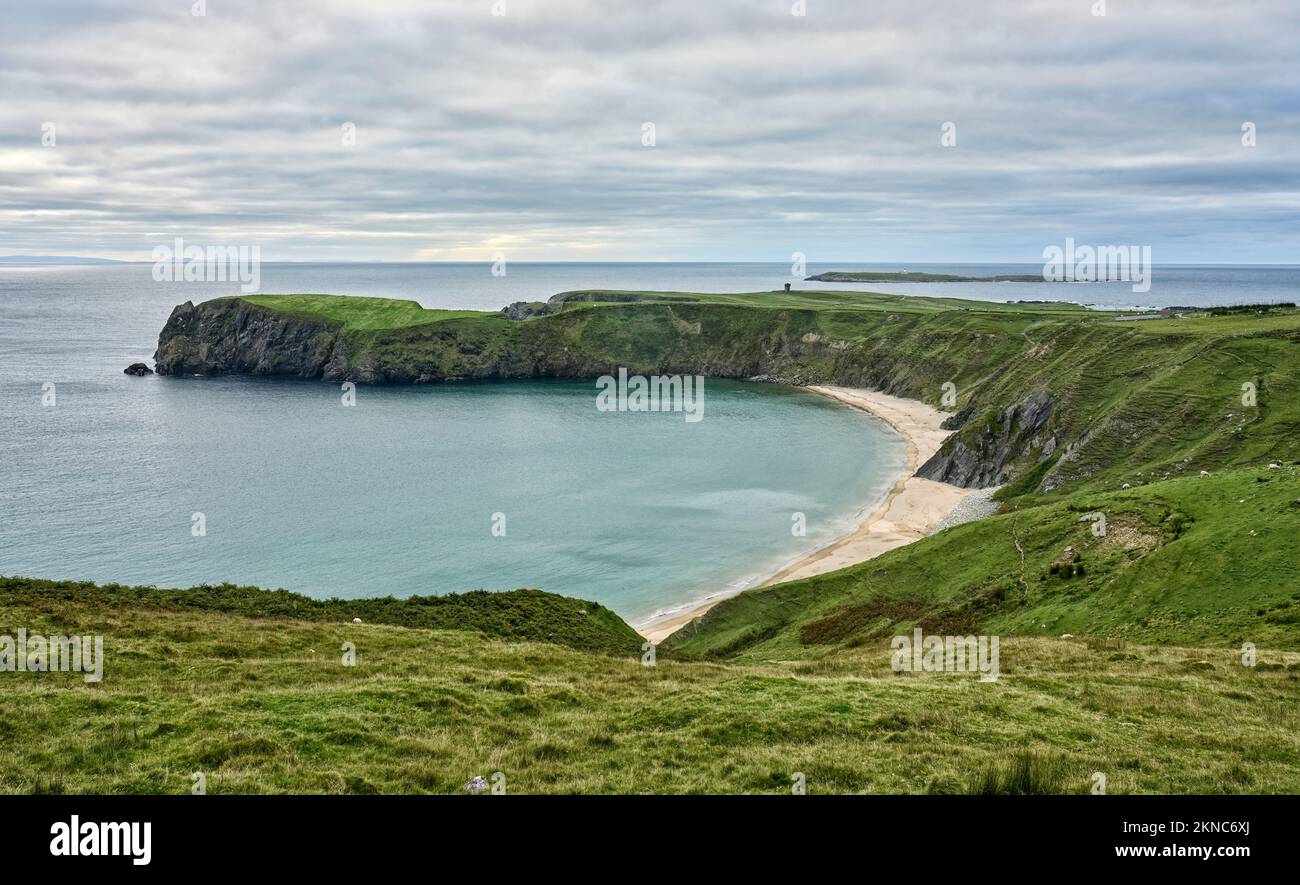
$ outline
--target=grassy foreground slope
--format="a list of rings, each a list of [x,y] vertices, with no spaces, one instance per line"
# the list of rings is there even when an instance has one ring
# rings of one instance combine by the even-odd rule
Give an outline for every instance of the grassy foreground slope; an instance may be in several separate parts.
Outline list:
[[[1166,481],[1114,492],[1084,492],[1044,503],[1022,500],[1001,515],[948,529],[870,561],[829,574],[750,591],[723,602],[667,640],[663,649],[677,656],[749,660],[819,658],[835,650],[911,632],[914,627],[943,635],[1081,635],[1237,649],[1245,642],[1300,650],[1300,559],[1294,544],[1300,533],[1300,466],[1260,468]],[[1105,515],[1105,535],[1095,534],[1096,514]]]
[[[629,654],[639,649],[643,639],[614,612],[599,604],[532,589],[503,592],[474,591],[465,593],[402,598],[316,599],[283,590],[270,591],[226,584],[176,589],[0,577],[0,598],[20,599],[30,607],[56,617],[68,607],[93,606],[105,611],[133,611],[208,612],[320,622],[349,622],[358,617],[365,623],[413,627],[468,630],[490,638],[552,642],[586,650],[615,654]]]
[[[473,775],[505,774],[508,792],[789,793],[792,773],[804,773],[809,792],[1088,792],[1095,771],[1106,774],[1108,792],[1298,792],[1300,786],[1300,656],[1260,648],[1260,667],[1243,668],[1232,650],[1134,646],[1121,641],[1007,639],[1002,646],[1000,680],[985,684],[968,674],[892,674],[886,642],[872,642],[806,662],[722,664],[660,660],[657,665],[543,643],[498,640],[467,632],[253,616],[252,600],[237,612],[131,603],[130,594],[31,595],[8,584],[0,590],[0,624],[44,634],[98,634],[106,637],[104,681],[87,685],[78,673],[0,673],[0,792],[190,792],[193,771],[206,775],[208,792],[456,792]],[[342,665],[344,642],[355,644],[356,666]]]

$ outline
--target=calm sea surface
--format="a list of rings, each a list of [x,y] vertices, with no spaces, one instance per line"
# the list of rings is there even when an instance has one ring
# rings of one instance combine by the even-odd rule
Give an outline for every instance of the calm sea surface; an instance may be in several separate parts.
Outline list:
[[[238,292],[237,284],[156,283],[147,264],[101,266],[0,267],[0,573],[179,586],[221,581],[280,587],[317,596],[407,595],[529,586],[600,601],[634,622],[755,580],[842,532],[885,493],[906,458],[903,441],[875,420],[803,392],[774,386],[707,381],[705,420],[688,425],[680,414],[609,414],[596,411],[593,383],[534,381],[359,389],[356,408],[343,408],[333,384],[275,379],[130,378],[121,372],[129,362],[149,359],[172,306]],[[510,264],[504,277],[492,277],[488,265],[266,264],[260,291],[356,294],[412,298],[429,307],[487,309],[586,287],[729,292],[775,289],[791,279],[788,264]],[[1112,305],[1168,305],[1297,300],[1300,269],[1250,268],[1157,268],[1152,292],[1140,297],[1121,284],[872,284],[863,290],[1004,300],[1053,299]],[[912,265],[907,269],[975,275],[1035,272],[1033,265]],[[902,266],[834,264],[807,270],[902,270]],[[790,533],[794,512],[807,514],[807,538]],[[193,514],[205,515],[207,536],[191,534]],[[55,405],[42,406],[42,385],[54,383]],[[505,514],[505,537],[491,534],[496,513]]]

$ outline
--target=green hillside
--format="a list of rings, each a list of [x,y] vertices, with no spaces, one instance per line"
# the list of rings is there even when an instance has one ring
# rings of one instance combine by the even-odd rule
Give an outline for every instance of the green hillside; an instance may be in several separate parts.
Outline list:
[[[1244,642],[1300,650],[1300,558],[1293,543],[1300,534],[1300,466],[1253,469],[1167,481],[1121,491],[1079,493],[1036,506],[1025,500],[996,517],[954,527],[839,572],[750,591],[718,604],[694,624],[671,636],[661,648],[676,656],[748,660],[820,658],[832,651],[909,632],[918,625],[927,633],[962,635],[1058,636],[1065,633],[1238,650]],[[1106,517],[1104,537],[1093,532],[1098,512]]]
[[[439,629],[469,630],[491,638],[552,642],[586,650],[617,654],[634,653],[644,640],[614,613],[600,604],[527,588],[502,593],[483,591],[403,598],[315,599],[283,590],[272,591],[226,584],[177,589],[0,577],[0,597],[15,599],[55,616],[69,606],[91,605],[104,610],[135,611],[149,609],[176,612],[208,612],[320,622],[349,622],[358,617],[363,623]]]
[[[25,590],[19,581],[0,585],[0,632],[104,635],[104,681],[88,685],[78,673],[4,673],[0,700],[0,792],[190,793],[193,772],[204,774],[208,793],[456,793],[474,775],[504,774],[508,793],[790,793],[793,774],[803,773],[809,793],[1089,792],[1094,771],[1106,774],[1108,792],[1298,792],[1300,778],[1300,655],[1260,647],[1258,667],[1244,668],[1233,650],[1142,646],[1119,640],[1006,639],[1001,650],[1001,679],[991,684],[963,674],[893,674],[886,641],[842,649],[813,661],[724,664],[664,660],[644,667],[637,657],[595,653],[552,644],[490,638],[477,633],[284,617],[280,594],[263,594],[266,617],[246,594],[235,611],[183,605],[183,599],[72,585]],[[355,647],[355,667],[342,664],[344,642]]]
[[[206,319],[192,330],[170,323],[159,342],[160,373],[241,371],[314,375],[336,380],[427,382],[453,378],[594,377],[621,366],[640,373],[694,373],[717,377],[847,385],[877,389],[943,406],[945,390],[955,394],[952,423],[960,429],[921,475],[962,485],[1012,484],[1011,494],[1111,489],[1218,468],[1300,458],[1300,311],[1285,307],[1134,320],[1064,304],[1007,304],[841,292],[773,292],[730,295],[589,291],[563,293],[521,322],[498,314],[427,311],[412,302],[327,296],[259,296],[211,301],[189,310]],[[309,324],[297,329],[272,325],[261,343],[249,334],[239,304]]]

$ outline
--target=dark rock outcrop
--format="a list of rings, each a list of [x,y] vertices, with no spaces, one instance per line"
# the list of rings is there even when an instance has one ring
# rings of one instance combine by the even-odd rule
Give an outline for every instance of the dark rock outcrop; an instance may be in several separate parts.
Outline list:
[[[139,377],[154,374],[153,370],[146,364],[141,362],[136,362],[124,369],[124,374]]]
[[[518,302],[490,322],[479,318],[453,319],[374,332],[348,331],[321,318],[274,310],[236,298],[178,305],[161,333],[156,358],[158,374],[237,374],[282,375],[364,383],[431,383],[458,379],[593,378],[625,367],[632,374],[690,374],[801,385],[832,384],[876,390],[898,396],[933,400],[952,369],[916,356],[943,343],[921,330],[911,341],[883,336],[846,340],[826,335],[815,311],[786,309],[758,312],[743,305],[704,305],[687,300],[661,300],[634,306],[645,298],[634,293],[575,292],[557,296],[548,303]],[[972,403],[948,417],[943,426],[956,431],[939,451],[918,470],[918,476],[968,487],[1000,486],[1042,460],[1072,441],[1048,426],[1057,402],[1048,393],[1036,393],[1005,405],[995,399]],[[564,310],[565,301],[616,301],[603,310]]]
[[[1046,393],[1037,393],[998,411],[990,410],[983,417],[966,419],[964,429],[949,438],[936,454],[917,470],[917,476],[969,488],[1004,484],[1012,478],[1014,462],[1034,449],[1037,433],[1048,421],[1055,405],[1054,397]]]
[[[968,406],[952,414],[941,423],[941,428],[947,430],[959,430],[964,426],[974,413],[975,409],[973,405]]]
[[[501,312],[513,321],[520,321],[537,316],[543,316],[551,311],[547,303],[538,301],[526,302],[520,301],[503,308]]]
[[[324,322],[275,312],[235,298],[206,302],[198,306],[189,301],[175,308],[161,333],[154,359],[159,375],[197,374],[202,375],[241,374],[334,378],[349,364],[344,342],[337,327]]]

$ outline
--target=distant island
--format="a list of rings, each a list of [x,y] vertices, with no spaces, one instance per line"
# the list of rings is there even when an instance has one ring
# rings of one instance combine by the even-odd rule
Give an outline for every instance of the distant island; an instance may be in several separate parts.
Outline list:
[[[1011,275],[999,275],[984,277],[967,276],[921,272],[851,272],[833,271],[807,277],[805,281],[832,282],[1044,282],[1042,275],[1029,274]]]

